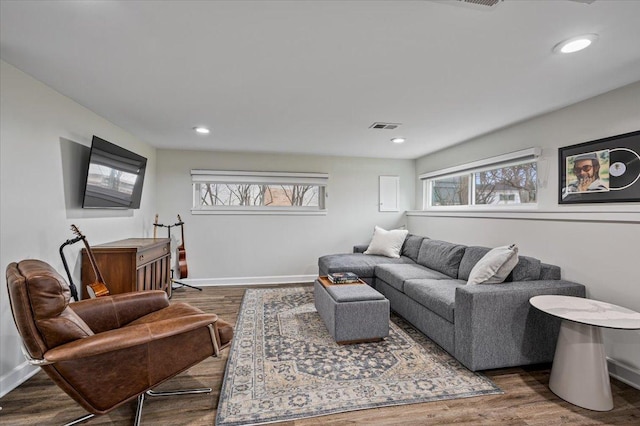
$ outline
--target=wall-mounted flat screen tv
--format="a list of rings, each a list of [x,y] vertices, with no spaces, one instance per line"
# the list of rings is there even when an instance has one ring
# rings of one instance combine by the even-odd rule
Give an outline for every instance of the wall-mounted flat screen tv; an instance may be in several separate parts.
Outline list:
[[[93,136],[82,208],[109,208],[136,209],[140,208],[140,204],[147,159],[141,156],[98,137]]]

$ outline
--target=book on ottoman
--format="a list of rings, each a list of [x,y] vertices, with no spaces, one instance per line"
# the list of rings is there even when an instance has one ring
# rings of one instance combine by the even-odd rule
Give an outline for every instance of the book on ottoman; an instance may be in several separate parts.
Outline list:
[[[355,283],[359,282],[359,277],[355,273],[349,272],[337,272],[328,274],[328,280],[335,284],[340,284]]]

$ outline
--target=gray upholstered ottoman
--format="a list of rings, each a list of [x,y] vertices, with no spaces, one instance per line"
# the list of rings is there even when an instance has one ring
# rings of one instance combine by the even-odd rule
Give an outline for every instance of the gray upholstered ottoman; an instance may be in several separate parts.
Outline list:
[[[389,301],[381,294],[368,285],[364,284],[323,285],[318,278],[314,285],[314,292],[315,306],[330,333],[337,343],[344,344],[378,341],[388,336],[390,313]]]

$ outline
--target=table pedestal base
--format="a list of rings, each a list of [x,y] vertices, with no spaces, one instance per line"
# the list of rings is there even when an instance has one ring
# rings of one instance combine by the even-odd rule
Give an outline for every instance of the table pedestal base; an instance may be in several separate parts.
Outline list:
[[[602,340],[602,333],[599,327],[563,320],[561,326],[556,349],[549,383],[549,387],[556,395],[573,404],[581,407],[597,411],[608,411],[613,409],[613,402],[605,352]]]

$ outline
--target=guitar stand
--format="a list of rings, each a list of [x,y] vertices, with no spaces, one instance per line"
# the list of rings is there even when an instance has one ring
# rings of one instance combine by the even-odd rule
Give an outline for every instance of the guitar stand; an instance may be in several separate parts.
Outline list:
[[[183,287],[187,287],[201,291],[203,290],[202,288],[188,284],[185,283],[179,280],[174,279],[172,278],[171,280],[172,284],[174,283],[178,285]],[[181,287],[173,287],[172,285],[172,290],[176,290],[177,289]],[[172,275],[173,274],[173,270],[171,270]]]
[[[74,244],[82,240],[84,237],[75,237],[77,238],[67,240],[60,246],[59,251],[66,273],[69,280],[70,291],[73,298],[76,302],[79,300],[76,286],[73,282],[71,275],[63,250],[65,246]]]
[[[184,283],[179,280],[174,279],[173,276],[174,271],[175,270],[171,269],[171,276],[172,290],[180,288],[181,287],[173,287],[174,283],[182,287],[187,287],[201,291],[202,291],[202,288]],[[171,228],[181,226],[185,223],[181,221],[175,223],[171,225],[167,225],[155,223],[152,225],[155,227],[162,227],[167,228],[168,236],[169,240],[171,237]]]

